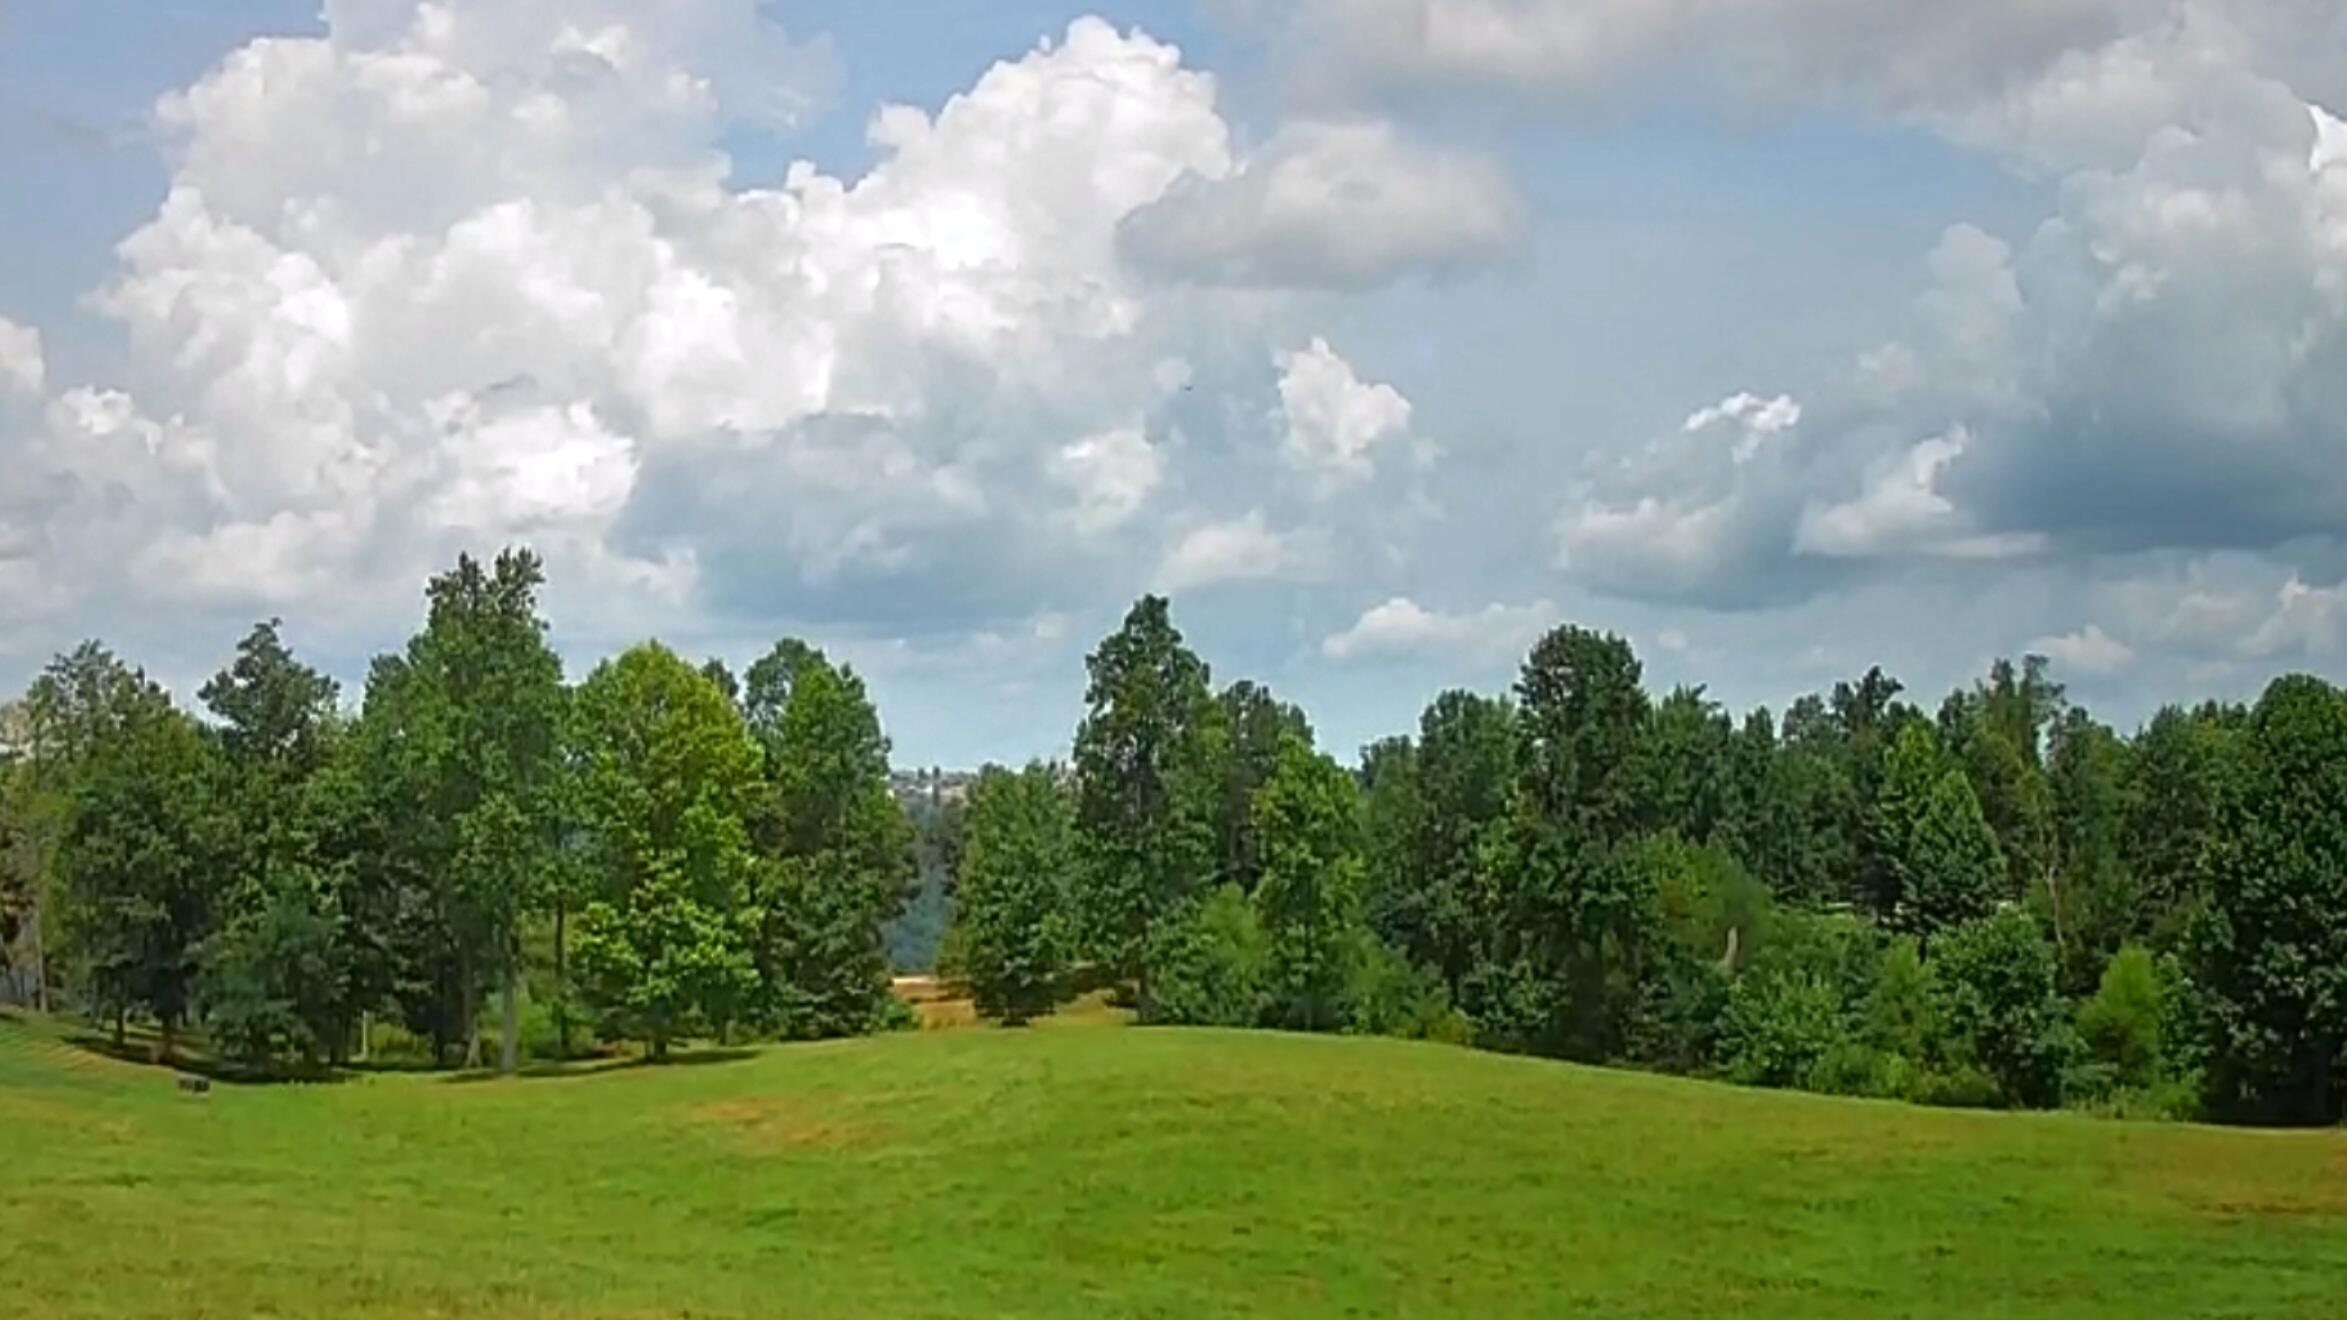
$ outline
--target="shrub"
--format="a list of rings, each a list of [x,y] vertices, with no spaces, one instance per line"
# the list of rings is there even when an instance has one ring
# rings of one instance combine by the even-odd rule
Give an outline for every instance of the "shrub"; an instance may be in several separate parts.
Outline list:
[[[1946,1024],[1948,1048],[1958,1061],[1974,1066],[1990,1078],[2006,1105],[2050,1106],[2060,1103],[2066,1074],[2080,1055],[2076,1031],[2055,986],[2057,970],[2054,952],[2034,918],[2019,908],[2008,907],[1994,915],[1951,928],[1934,944],[1932,973],[1940,1015]]]
[[[1446,989],[1432,970],[1416,967],[1372,935],[1363,933],[1355,959],[1350,995],[1351,1011],[1350,1029],[1361,1034],[1464,1043],[1472,1036],[1472,1025],[1452,1006]]]
[[[1842,1017],[1842,1000],[1836,987],[1815,973],[1799,972],[1781,976],[1752,976],[1738,982],[1730,995],[1721,1048],[1729,1077],[1742,1083],[1781,1087],[1806,1087],[1823,1059],[1837,1048],[1851,1043]]]
[[[2105,967],[2096,993],[2079,1008],[2076,1027],[2093,1062],[2106,1067],[2117,1087],[2144,1087],[2159,1079],[2163,1061],[2162,1034],[2166,1007],[2159,971],[2150,952],[2134,944],[2121,949]]]
[[[1266,1002],[1266,945],[1252,905],[1241,889],[1226,884],[1186,914],[1159,923],[1147,944],[1148,982],[1142,1017],[1150,1024],[1250,1027],[1260,1021]]]

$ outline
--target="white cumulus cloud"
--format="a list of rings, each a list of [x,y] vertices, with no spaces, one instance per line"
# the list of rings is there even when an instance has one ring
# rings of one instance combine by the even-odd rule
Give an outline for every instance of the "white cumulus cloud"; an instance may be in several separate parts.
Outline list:
[[[1522,606],[1493,604],[1473,612],[1451,613],[1428,610],[1409,597],[1397,596],[1366,610],[1349,628],[1323,639],[1321,651],[1330,658],[1345,661],[1378,657],[1455,657],[1463,654],[1481,662],[1492,662],[1521,654],[1560,617],[1554,606],[1544,601]]]
[[[1273,579],[1299,569],[1301,548],[1295,536],[1272,530],[1260,509],[1238,518],[1200,525],[1185,533],[1166,554],[1156,574],[1155,588],[1168,594],[1222,583]]]
[[[41,395],[46,387],[46,371],[42,337],[37,329],[0,317],[0,398],[12,393],[31,396]]]
[[[1408,143],[1388,121],[1292,123],[1225,176],[1185,176],[1160,200],[1133,213],[1121,227],[1125,249],[1140,263],[1173,275],[1213,283],[1283,287],[1367,288],[1407,273],[1458,271],[1506,258],[1523,247],[1528,229],[1527,209],[1499,167],[1483,157]]]
[[[1378,448],[1407,438],[1413,411],[1410,401],[1389,384],[1361,380],[1349,362],[1335,352],[1324,339],[1314,338],[1305,348],[1277,356],[1284,434],[1284,454],[1292,466],[1315,477],[1324,491],[1368,477],[1374,469]]]
[[[2123,670],[2135,663],[2137,656],[2133,648],[2111,636],[2097,624],[2091,624],[2071,633],[2041,637],[2028,644],[2027,651],[2047,656],[2063,666],[2089,675],[2106,676]]]

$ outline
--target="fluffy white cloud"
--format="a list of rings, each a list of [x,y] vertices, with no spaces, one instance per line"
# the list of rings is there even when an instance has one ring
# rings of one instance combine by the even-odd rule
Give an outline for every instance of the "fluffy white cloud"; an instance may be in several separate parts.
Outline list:
[[[830,55],[778,30],[755,0],[674,0],[655,15],[622,0],[455,6],[406,0],[332,0],[323,38],[256,40],[160,105],[171,187],[93,302],[128,331],[136,369],[120,390],[69,390],[23,447],[28,484],[0,506],[0,531],[53,590],[270,607],[331,595],[327,609],[409,608],[416,581],[460,547],[526,537],[562,561],[569,616],[658,623],[678,608],[772,610],[779,595],[836,624],[885,619],[918,594],[982,628],[1145,580],[1158,537],[1113,540],[1179,478],[1176,409],[1206,363],[1215,390],[1259,389],[1270,301],[1152,282],[1120,257],[1119,226],[1184,180],[1225,180],[1236,170],[1213,81],[1160,41],[1087,18],[936,108],[885,107],[870,122],[877,164],[851,181],[796,163],[777,187],[735,187],[722,143],[740,124],[790,125],[829,92]],[[1290,422],[1314,461],[1348,472],[1408,423],[1408,403],[1318,347]],[[1258,520],[1195,530],[1166,562],[1177,581],[1248,575],[1276,538]],[[45,385],[23,350],[29,335],[0,332],[0,389]]]
[[[37,396],[45,391],[46,371],[42,337],[37,329],[0,317],[0,398],[12,393]]]
[[[1781,394],[1765,400],[1749,392],[1739,392],[1716,404],[1699,409],[1688,417],[1681,430],[1689,434],[1698,434],[1724,426],[1733,428],[1737,434],[1730,451],[1735,463],[1742,464],[1751,461],[1770,439],[1798,425],[1803,414],[1800,404],[1789,396]]]
[[[1337,661],[1383,657],[1472,657],[1479,661],[1493,661],[1522,653],[1560,617],[1554,606],[1544,601],[1522,606],[1492,604],[1479,611],[1455,614],[1428,610],[1410,598],[1398,596],[1366,610],[1349,628],[1323,639],[1321,653]]]
[[[1129,215],[1120,230],[1126,251],[1138,262],[1173,275],[1212,283],[1361,289],[1410,272],[1448,273],[1505,258],[1522,248],[1528,225],[1524,204],[1497,165],[1479,156],[1409,144],[1385,121],[1291,124],[1225,176],[1187,175],[1160,200]]]
[[[1643,495],[1623,504],[1592,499],[1566,509],[1556,524],[1559,566],[1593,585],[1622,594],[1667,598],[1699,597],[1743,562],[1747,525],[1740,502],[1733,497],[1711,501],[1682,500]]]
[[[1185,533],[1166,554],[1156,573],[1156,589],[1165,592],[1180,592],[1222,583],[1273,579],[1303,568],[1303,549],[1298,536],[1272,530],[1260,509],[1239,518],[1200,525]]]
[[[2135,663],[2137,656],[2133,648],[2106,633],[2099,625],[2090,623],[2080,630],[2071,633],[2041,637],[2028,644],[2029,652],[2046,655],[2063,666],[2089,675],[2104,676],[2118,672]]]
[[[2347,426],[2347,132],[2305,89],[2341,79],[2294,48],[2285,14],[2316,18],[2294,0],[2180,0],[2137,13],[2103,36],[2049,45],[1985,82],[1959,81],[1904,109],[1951,136],[2060,178],[2054,215],[2017,244],[1966,224],[1951,225],[1925,261],[1929,280],[1899,338],[1856,354],[1854,369],[1804,385],[1799,420],[1764,434],[1760,396],[1738,395],[1689,416],[1689,435],[1733,434],[1732,447],[1658,443],[1567,488],[1560,526],[1569,570],[1610,592],[1724,601],[1813,589],[1903,562],[2124,554],[2169,547],[2279,553],[2347,527],[2347,471],[2336,460],[2336,438]],[[2299,30],[2318,47],[2339,40],[2341,26],[2326,17]],[[1990,30],[2010,16],[2001,8],[1964,16]],[[1928,46],[1928,23],[1885,54]]]
[[[1074,493],[1078,502],[1070,515],[1079,530],[1092,533],[1124,524],[1138,512],[1161,480],[1164,458],[1138,427],[1122,427],[1073,441],[1059,450],[1050,463],[1051,475]]]
[[[1285,455],[1290,464],[1313,477],[1324,492],[1370,476],[1380,447],[1407,439],[1413,410],[1410,401],[1389,384],[1362,381],[1351,365],[1321,338],[1314,338],[1304,349],[1277,355]]]
[[[2271,611],[2239,645],[2243,655],[2263,659],[2286,656],[2327,659],[2338,656],[2347,637],[2347,582],[2316,588],[2294,574],[2277,592]]]
[[[1971,97],[2053,63],[2070,51],[2096,46],[2160,12],[2164,0],[1980,0],[1958,7],[1911,0],[1300,0],[1241,6],[1285,38],[1291,55],[1314,84],[1442,83],[1587,97],[1623,88],[1656,73],[1769,97],[1856,96],[1900,108]]]
[[[1794,531],[1796,553],[1855,559],[1915,555],[1963,559],[2008,558],[2043,550],[2043,537],[2024,533],[1986,534],[1969,527],[1955,505],[1938,490],[1942,474],[1973,442],[1961,427],[1942,436],[1929,438],[1878,466],[1859,495],[1845,501],[1810,505]]]

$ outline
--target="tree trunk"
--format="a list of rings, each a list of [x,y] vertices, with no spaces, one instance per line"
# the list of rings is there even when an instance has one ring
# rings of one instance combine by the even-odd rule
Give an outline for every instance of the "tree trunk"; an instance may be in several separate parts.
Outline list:
[[[43,892],[45,886],[36,880],[34,884],[32,921],[34,996],[36,1010],[45,1017],[51,1010],[48,988],[48,967],[46,961],[45,922],[46,904]]]
[[[174,1058],[175,1034],[176,1024],[175,1015],[165,1013],[160,1020],[160,1035],[158,1061],[166,1065],[171,1064]]]
[[[509,967],[503,979],[502,994],[500,1073],[510,1077],[518,1070],[519,1009],[518,1004],[518,973]]]
[[[570,1056],[570,1026],[567,1014],[566,906],[558,898],[554,910],[554,999],[552,1005],[558,1040],[558,1054],[566,1061]]]
[[[478,988],[468,968],[465,972],[459,994],[460,1016],[466,1040],[466,1045],[461,1067],[467,1070],[480,1069],[482,1060],[482,1044],[479,1022]]]

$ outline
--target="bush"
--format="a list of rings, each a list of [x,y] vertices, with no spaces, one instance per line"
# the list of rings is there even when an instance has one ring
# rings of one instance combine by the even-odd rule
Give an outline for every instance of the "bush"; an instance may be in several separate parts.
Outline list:
[[[1931,960],[1937,1002],[1952,1057],[1988,1075],[2005,1104],[2046,1107],[2061,1103],[2065,1078],[2081,1054],[2078,1037],[2056,988],[2057,967],[2054,952],[2034,918],[2022,909],[2009,907],[1996,914],[1953,927],[1936,942]]]
[[[1914,1103],[1953,1108],[1993,1108],[2006,1100],[1997,1080],[1979,1067],[1967,1063],[1944,1068],[1918,1068],[1899,1079],[1898,1093]]]
[[[1266,947],[1252,904],[1240,889],[1226,884],[1187,914],[1159,923],[1146,948],[1148,978],[1141,1019],[1150,1024],[1243,1027],[1257,1025],[1266,1007]]]
[[[1904,1062],[1858,1040],[1846,1038],[1832,1043],[1811,1067],[1804,1083],[1805,1089],[1825,1094],[1876,1098],[1897,1096],[1899,1072]]]
[[[2161,1074],[2163,1059],[2162,1041],[2165,1000],[2159,972],[2151,953],[2140,946],[2130,945],[2121,950],[2104,969],[2096,994],[2079,1007],[2077,1029],[2092,1060],[2106,1069],[2116,1087],[2134,1088],[2151,1085]]]
[[[1441,979],[1428,969],[1412,967],[1403,957],[1366,932],[1360,938],[1350,995],[1351,1011],[1350,1029],[1356,1033],[1465,1044],[1472,1036],[1472,1024],[1453,1007]]]
[[[1824,1058],[1839,1047],[1851,1044],[1842,1016],[1842,1000],[1836,987],[1815,973],[1799,972],[1790,974],[1750,976],[1738,982],[1730,994],[1721,1047],[1728,1076],[1741,1083],[1779,1087],[1807,1087]]]
[[[1940,1052],[1942,1029],[1931,971],[1913,938],[1894,940],[1883,956],[1865,1005],[1864,1032],[1867,1042],[1879,1052],[1903,1059],[1918,1069],[1927,1066]]]

